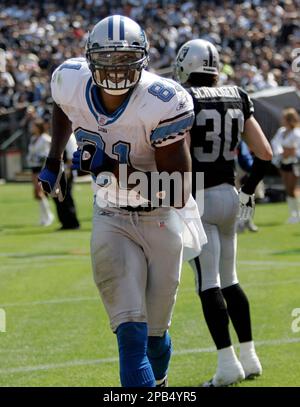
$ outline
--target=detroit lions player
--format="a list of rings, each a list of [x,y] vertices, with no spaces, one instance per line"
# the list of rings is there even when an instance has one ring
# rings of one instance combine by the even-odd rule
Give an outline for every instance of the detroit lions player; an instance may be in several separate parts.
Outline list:
[[[253,116],[253,105],[247,94],[236,86],[216,86],[219,73],[219,57],[217,49],[210,42],[199,39],[195,39],[184,44],[178,52],[175,67],[175,78],[188,89],[193,98],[196,118],[191,133],[191,148],[193,172],[204,172],[204,213],[202,219],[208,240],[200,255],[191,262],[195,272],[198,293],[201,299],[204,315],[209,329],[218,351],[218,367],[213,379],[204,385],[221,386],[228,385],[254,375],[260,375],[263,369],[256,354],[252,338],[249,305],[246,295],[239,284],[236,272],[236,220],[238,213],[245,219],[251,215],[254,203],[253,196],[256,185],[263,177],[265,169],[272,157],[271,148],[260,127]],[[237,144],[242,137],[256,156],[249,179],[238,194],[234,186],[234,160]],[[229,317],[234,325],[240,344],[240,362],[232,346],[229,331]]]
[[[78,58],[65,61],[53,74],[51,85],[54,102],[52,146],[46,165],[39,177],[46,191],[63,199],[65,185],[61,165],[61,153],[73,129],[80,147],[73,158],[74,168],[92,173],[99,187],[95,200],[91,249],[94,279],[109,317],[112,330],[116,333],[119,351],[121,385],[127,387],[162,386],[166,385],[167,370],[171,354],[171,341],[168,331],[180,276],[183,244],[182,223],[175,210],[170,207],[155,207],[148,205],[126,205],[121,198],[122,205],[118,205],[120,197],[124,191],[120,182],[114,195],[115,180],[107,173],[116,175],[118,182],[118,164],[127,165],[128,170],[138,170],[148,177],[152,172],[183,173],[191,170],[190,156],[185,137],[194,120],[193,106],[191,96],[176,82],[166,80],[145,70],[148,62],[148,43],[144,32],[137,23],[126,17],[115,15],[101,20],[89,34],[86,50],[86,59]],[[183,206],[189,193],[188,182],[183,184],[182,192],[184,196]],[[204,243],[205,237],[204,231],[201,238]]]

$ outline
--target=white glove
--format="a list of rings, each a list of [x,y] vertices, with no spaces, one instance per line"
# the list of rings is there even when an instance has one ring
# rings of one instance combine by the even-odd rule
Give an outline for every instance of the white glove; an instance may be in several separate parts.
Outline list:
[[[247,221],[253,217],[255,204],[254,195],[255,194],[250,195],[243,192],[244,191],[239,190],[239,209],[237,217],[241,220]]]

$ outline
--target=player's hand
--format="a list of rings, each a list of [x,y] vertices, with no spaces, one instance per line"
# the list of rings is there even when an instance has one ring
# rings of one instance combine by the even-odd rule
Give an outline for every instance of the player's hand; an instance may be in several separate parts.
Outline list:
[[[245,193],[241,190],[239,190],[239,209],[237,217],[241,220],[247,221],[248,220],[253,217],[255,204],[254,195],[255,194],[250,195]]]
[[[96,176],[101,172],[104,162],[106,155],[102,149],[93,143],[88,142],[83,144],[74,152],[72,160],[72,169],[90,173]]]
[[[66,194],[67,183],[65,174],[64,169],[63,161],[53,158],[48,157],[44,167],[40,173],[38,179],[41,184],[43,190],[52,197],[57,198],[61,203],[64,199]]]

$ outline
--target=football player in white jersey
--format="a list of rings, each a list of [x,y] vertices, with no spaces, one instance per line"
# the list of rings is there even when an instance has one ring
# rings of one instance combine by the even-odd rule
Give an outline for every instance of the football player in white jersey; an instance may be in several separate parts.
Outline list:
[[[202,219],[208,242],[204,247],[199,257],[195,258],[191,263],[195,272],[198,293],[201,299],[204,316],[218,352],[218,367],[215,375],[205,386],[222,386],[231,384],[251,376],[260,375],[262,371],[260,362],[256,354],[252,337],[249,305],[248,300],[239,283],[236,271],[236,222],[238,214],[245,221],[253,211],[255,187],[263,177],[267,166],[272,157],[272,150],[258,123],[253,116],[253,105],[246,92],[236,86],[217,86],[219,71],[219,55],[214,45],[205,40],[195,39],[184,44],[178,52],[175,65],[175,78],[188,89],[193,98],[196,118],[191,133],[191,149],[193,173],[204,172],[204,211]],[[234,160],[238,143],[242,136],[255,155],[254,163],[247,181],[242,187],[239,195],[235,187]],[[240,343],[240,361],[237,357],[233,348],[229,332],[229,318],[231,319]]]
[[[273,159],[273,164],[280,169],[280,173],[287,193],[287,201],[290,213],[290,216],[287,223],[300,223],[300,199],[297,195],[297,183],[299,176],[300,138],[300,117],[297,111],[293,108],[288,108],[283,110],[282,117],[283,126],[278,129],[271,142],[274,156]]]
[[[123,164],[130,173],[137,171],[148,179],[153,172],[182,173],[191,171],[190,153],[185,138],[194,118],[192,98],[179,84],[145,71],[148,61],[148,43],[144,32],[137,23],[126,17],[115,15],[101,20],[89,34],[86,50],[86,58],[71,59],[59,66],[53,74],[51,85],[54,103],[52,144],[49,156],[39,178],[45,190],[63,199],[65,184],[61,162],[61,154],[72,130],[75,134],[79,147],[73,158],[74,168],[92,173],[96,186],[91,251],[94,279],[109,317],[112,330],[117,336],[119,351],[121,385],[127,387],[165,386],[168,366],[171,355],[171,342],[168,331],[180,276],[183,246],[182,222],[173,207],[183,207],[190,192],[189,182],[185,182],[180,190],[183,201],[177,205],[170,193],[170,204],[154,208],[147,195],[135,193],[144,205],[124,201],[122,193],[128,191],[120,181],[119,164]],[[163,189],[155,192],[155,196],[163,199],[167,195]],[[202,232],[202,243],[206,236]]]

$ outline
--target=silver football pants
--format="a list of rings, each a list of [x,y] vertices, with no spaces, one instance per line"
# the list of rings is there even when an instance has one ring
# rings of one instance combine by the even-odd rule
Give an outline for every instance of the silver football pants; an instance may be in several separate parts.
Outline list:
[[[217,287],[224,288],[238,283],[236,268],[236,253],[237,247],[236,230],[237,216],[239,204],[238,195],[236,188],[228,184],[222,184],[217,186],[205,189],[204,194],[204,213],[202,217],[203,226],[208,240],[207,244],[203,246],[202,251],[199,257],[191,261],[190,263],[195,273],[196,287],[198,292]]]
[[[170,326],[172,312],[180,278],[182,258],[182,224],[174,211],[167,208],[159,208],[151,212],[131,212],[114,208],[101,209],[95,204],[93,222],[93,228],[91,240],[91,251],[94,279],[109,317],[112,330],[115,331],[120,324],[126,322],[148,322],[148,335],[161,336]]]

